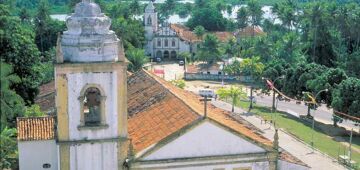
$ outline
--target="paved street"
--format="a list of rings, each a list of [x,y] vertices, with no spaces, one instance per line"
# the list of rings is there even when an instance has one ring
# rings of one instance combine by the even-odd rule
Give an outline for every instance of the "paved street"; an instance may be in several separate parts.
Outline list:
[[[277,106],[278,110],[286,112],[295,116],[306,115],[307,113],[307,105],[306,107],[303,103],[301,104],[296,104],[293,100],[292,102],[278,101]],[[215,81],[189,81],[188,80],[186,89],[195,93],[198,93],[198,90],[208,87],[215,90],[221,88],[222,86],[221,82]],[[325,107],[327,106],[323,105],[321,107],[317,108],[314,115],[314,110],[311,110],[311,115],[315,116],[315,120],[326,124],[333,124],[332,117],[332,110]],[[258,95],[254,94],[257,104],[270,107],[272,106],[272,97],[270,94],[270,96],[262,94]],[[354,125],[354,122],[345,120],[343,122],[338,124],[339,126],[347,128],[350,131],[352,127],[354,131],[360,132],[360,127]],[[225,83],[224,87],[228,87],[235,84],[233,84]],[[247,92],[249,96],[250,95],[250,91],[249,87],[245,87]]]
[[[293,101],[289,102],[283,101],[278,101],[277,105],[277,109],[291,114],[295,116],[306,115],[307,113],[307,105],[306,107],[303,103],[301,104],[297,104]],[[325,105],[320,106],[322,107],[317,108],[317,110],[311,110],[311,115],[315,116],[315,120],[326,124],[331,124],[333,123],[332,118],[332,109],[328,109]],[[256,98],[257,104],[270,107],[272,106],[272,96],[263,95],[261,96],[256,96]],[[344,120],[343,122],[338,125],[344,127],[350,130],[352,129],[359,132],[359,126],[355,126],[353,121]]]
[[[294,137],[290,136],[282,131],[279,131],[279,145],[284,149],[301,160],[315,170],[341,170],[345,169],[345,168],[332,159],[331,159],[316,151],[312,154],[312,149],[306,145],[298,141]],[[273,141],[275,130],[271,127],[269,129],[269,124],[265,124],[261,123],[261,119],[253,115],[245,113],[245,111],[239,108],[235,108],[235,113],[239,114],[243,118],[264,132],[262,135],[269,139]],[[221,108],[225,110],[231,111],[231,105],[227,103],[220,101],[211,101],[215,106]]]

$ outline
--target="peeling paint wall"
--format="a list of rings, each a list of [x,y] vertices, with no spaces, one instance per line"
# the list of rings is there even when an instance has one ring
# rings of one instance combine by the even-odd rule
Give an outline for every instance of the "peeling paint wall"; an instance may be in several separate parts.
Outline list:
[[[69,92],[68,101],[72,101],[68,103],[69,107],[69,136],[70,140],[96,139],[111,138],[118,137],[118,128],[117,97],[117,77],[115,72],[113,73],[76,73],[67,75],[68,79],[68,84]],[[105,94],[101,94],[107,96],[105,103],[105,111],[106,123],[110,126],[105,129],[90,130],[88,129],[78,130],[78,125],[80,125],[80,101],[78,100],[81,91],[86,84],[97,84],[104,90]]]
[[[71,157],[70,162],[70,169],[75,170],[116,170],[118,165],[117,160],[117,144],[115,143],[96,143],[92,144],[88,143],[73,145],[70,148]]]
[[[119,137],[118,126],[118,101],[117,97],[119,86],[117,83],[118,79],[116,72],[107,72],[105,73],[77,73],[67,74],[68,80],[69,96],[68,94],[69,108],[69,137],[70,141],[74,140],[79,141],[84,140],[84,141],[100,139],[106,140],[107,139],[111,139]],[[84,169],[89,170],[107,169],[116,170],[118,166],[118,152],[119,148],[116,140],[99,143],[99,141],[91,143],[90,142],[84,143],[79,142],[75,144],[70,145],[70,169],[75,170],[80,170]],[[100,86],[104,92],[106,97],[105,104],[105,122],[109,127],[102,129],[78,129],[80,122],[80,102],[78,99],[81,94],[81,91],[87,84],[96,84]]]

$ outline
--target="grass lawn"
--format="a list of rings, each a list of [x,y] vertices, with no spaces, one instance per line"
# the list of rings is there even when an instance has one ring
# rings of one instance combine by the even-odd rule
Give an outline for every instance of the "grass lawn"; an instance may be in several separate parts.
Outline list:
[[[276,122],[276,126],[285,130],[308,144],[311,144],[312,132],[314,135],[314,147],[327,154],[337,159],[339,154],[342,155],[347,154],[348,150],[348,145],[344,145],[337,141],[332,137],[327,135],[315,127],[315,131],[312,130],[311,123],[301,121],[297,118],[283,112],[276,112],[272,115]],[[272,118],[271,114],[271,109],[267,107],[260,106],[255,104],[252,110],[252,112],[260,116],[265,119],[271,120]],[[353,150],[352,155],[352,160],[357,162],[358,167],[360,167],[360,152],[358,152],[360,148],[360,140],[357,136],[357,138],[353,138],[353,143],[352,147],[357,148],[357,152]],[[240,107],[247,110],[249,106],[249,102],[242,101],[237,105]],[[348,141],[348,137],[346,140]]]

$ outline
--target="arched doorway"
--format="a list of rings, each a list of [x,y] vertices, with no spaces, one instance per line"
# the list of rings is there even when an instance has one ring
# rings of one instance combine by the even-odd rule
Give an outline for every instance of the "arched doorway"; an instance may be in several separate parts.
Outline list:
[[[163,54],[164,59],[168,59],[170,56],[169,51],[164,51],[164,56]]]
[[[162,58],[162,52],[160,50],[156,52],[156,58]]]
[[[176,51],[171,51],[171,55],[170,53],[171,58],[176,58],[177,56],[177,55]]]

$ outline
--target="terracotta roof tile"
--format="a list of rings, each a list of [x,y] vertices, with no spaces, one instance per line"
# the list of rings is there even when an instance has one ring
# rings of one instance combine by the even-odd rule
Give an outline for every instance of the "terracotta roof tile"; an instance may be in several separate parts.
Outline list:
[[[48,140],[55,139],[55,131],[54,129],[55,125],[55,121],[54,117],[31,117],[27,118],[17,118],[17,125],[18,135],[17,139],[20,141],[45,140]]]
[[[180,24],[170,24],[170,28],[174,30],[176,32],[180,39],[185,40],[183,41],[194,42],[199,42],[202,40],[200,39],[191,31],[190,30],[190,29]]]
[[[237,119],[233,118],[230,113],[221,109],[215,107],[211,105],[212,106],[208,108],[208,118],[209,118],[247,137],[257,142],[271,147],[272,146],[272,142],[244,124]],[[195,94],[178,88],[171,84],[171,83],[164,80],[151,73],[144,71],[155,79],[160,83],[167,89],[177,97],[185,104],[194,110],[197,114],[202,115],[203,115],[203,103],[199,101],[200,97],[199,96]]]
[[[186,106],[181,100],[171,93],[163,86],[152,77],[144,71],[140,71],[129,77],[128,82],[128,110],[129,114],[128,123],[128,132],[132,142],[134,149],[136,153],[152,145],[157,143],[174,133],[188,125],[199,118],[201,117],[193,111],[190,107]]]
[[[241,29],[235,32],[235,35],[241,37],[241,38],[250,37],[253,35],[253,28],[250,26],[248,26],[243,29]],[[260,28],[262,27],[255,27],[254,31],[254,35],[257,36],[265,35],[267,33],[263,32],[264,31]]]

